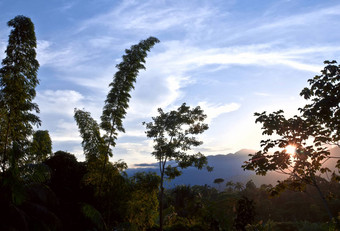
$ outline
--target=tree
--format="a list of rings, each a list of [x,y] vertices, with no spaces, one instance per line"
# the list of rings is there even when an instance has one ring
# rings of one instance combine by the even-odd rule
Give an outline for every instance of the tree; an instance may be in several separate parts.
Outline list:
[[[337,156],[331,156],[328,149],[330,145],[340,145],[340,85],[340,66],[336,66],[336,61],[325,61],[326,66],[321,73],[308,81],[311,86],[303,89],[300,95],[312,102],[299,109],[302,115],[286,119],[282,110],[267,114],[266,112],[260,113],[254,113],[257,117],[256,122],[262,123],[263,134],[270,136],[275,135],[280,138],[271,138],[261,141],[262,150],[251,156],[251,159],[243,165],[243,169],[253,170],[260,175],[264,175],[269,171],[279,171],[290,176],[288,179],[280,182],[272,189],[272,194],[276,194],[287,188],[303,191],[306,185],[312,185],[317,189],[330,218],[333,217],[323,193],[320,188],[317,175],[324,173],[331,172],[331,170],[323,165],[329,158],[340,158]],[[292,145],[296,147],[295,153],[289,154],[286,149],[288,145]],[[340,179],[335,170],[332,174],[334,179],[339,181]],[[340,169],[340,159],[334,167]],[[274,148],[279,148],[273,154],[269,151]]]
[[[86,167],[84,163],[79,163],[74,155],[63,151],[57,151],[49,158],[44,161],[44,164],[49,167],[51,173],[51,177],[49,180],[46,188],[49,188],[57,198],[56,215],[62,220],[63,230],[71,230],[83,228],[85,229],[85,223],[88,227],[90,224],[80,212],[81,211],[80,206],[88,194],[88,189],[84,190],[82,182],[82,178],[86,173]]]
[[[255,200],[253,201],[257,200],[258,190],[255,184],[252,180],[249,180],[245,185],[245,187],[243,191],[242,190],[242,195],[248,198],[248,199]]]
[[[160,197],[159,201],[160,221],[160,229],[163,230],[163,203],[164,187],[163,185],[165,177],[170,180],[178,176],[182,173],[179,169],[183,169],[192,166],[201,169],[206,166],[208,170],[212,170],[207,164],[207,158],[199,152],[192,155],[186,154],[192,147],[196,147],[202,144],[204,142],[198,140],[194,135],[197,135],[202,133],[208,129],[208,125],[203,123],[204,119],[207,117],[199,106],[192,109],[184,103],[178,109],[166,113],[160,108],[158,109],[159,115],[156,117],[152,117],[153,122],[143,123],[146,127],[147,131],[146,130],[147,137],[152,138],[155,144],[153,154],[159,163],[159,167],[161,180],[160,185]],[[170,161],[176,162],[177,166],[172,166]]]
[[[124,197],[123,193],[127,185],[125,177],[120,173],[128,167],[124,162],[109,163],[109,159],[112,155],[111,147],[114,147],[119,132],[124,132],[123,123],[130,97],[129,93],[134,87],[139,70],[145,69],[144,63],[148,52],[159,40],[153,37],[149,37],[148,39],[140,41],[137,45],[133,45],[130,49],[125,50],[126,54],[122,56],[123,61],[115,67],[119,68],[115,74],[113,80],[110,84],[111,89],[107,96],[104,107],[100,125],[92,118],[90,113],[83,110],[75,109],[74,117],[78,126],[80,134],[83,139],[82,144],[88,167],[88,173],[86,177],[86,182],[91,185],[94,186],[98,200],[102,202],[100,206],[104,209],[103,217],[104,216],[108,226],[113,225],[112,221],[122,220],[126,214],[120,214],[117,207],[121,206],[122,200],[118,199]],[[100,129],[104,130],[105,134],[101,136]]]
[[[220,184],[224,182],[224,179],[222,178],[216,178],[213,183],[216,184],[220,185],[219,186],[219,190],[221,191],[221,187]]]
[[[129,199],[129,183],[127,178],[123,171],[127,169],[126,163],[122,162],[109,162],[105,165],[105,169],[102,169],[100,165],[97,168],[93,167],[87,171],[89,171],[85,179],[86,186],[87,185],[94,187],[95,198],[97,202],[97,205],[102,214],[108,228],[109,229],[115,227],[121,223],[125,220],[127,210],[126,206]]]
[[[21,230],[25,231],[32,230],[61,230],[61,222],[59,218],[53,210],[58,202],[58,200],[52,191],[41,182],[32,182],[31,180],[23,179],[19,182],[15,179],[16,182],[21,184],[21,188],[16,187],[16,189],[21,191],[14,191],[5,186],[0,186],[0,213],[2,220],[0,224],[0,230]],[[12,180],[8,176],[4,179],[7,181]],[[15,203],[10,200],[16,197]]]
[[[54,195],[44,183],[48,180],[50,175],[47,167],[42,164],[33,164],[25,165],[25,159],[29,157],[31,145],[30,140],[32,138],[34,125],[40,125],[40,118],[34,113],[39,113],[38,105],[32,102],[36,95],[35,87],[39,84],[37,75],[39,64],[36,58],[36,50],[37,45],[34,29],[34,25],[29,17],[21,16],[17,16],[8,22],[8,26],[13,28],[10,33],[7,48],[5,52],[6,56],[2,61],[2,66],[0,70],[0,164],[1,168],[0,179],[0,213],[3,221],[0,227],[1,230],[34,230],[52,229],[59,230],[60,221],[50,209],[54,204]]]
[[[254,182],[252,181],[254,180],[250,180],[246,183],[245,190],[251,191],[256,190],[256,186]]]
[[[101,165],[102,173],[99,185],[101,188],[105,168],[109,158],[112,157],[111,147],[114,147],[119,132],[125,132],[122,121],[125,117],[130,97],[131,97],[129,93],[134,87],[139,70],[145,69],[144,63],[147,56],[147,53],[159,40],[153,37],[149,37],[148,39],[140,41],[137,45],[133,45],[130,49],[125,49],[126,55],[122,56],[123,61],[115,67],[119,68],[115,74],[113,80],[110,84],[111,89],[107,96],[103,110],[100,126],[97,123],[90,115],[90,113],[76,108],[74,117],[76,121],[83,140],[82,145],[87,159],[101,159]],[[106,131],[105,135],[101,136],[99,129],[99,127]]]
[[[236,182],[234,186],[235,190],[239,191],[239,192],[243,190],[244,188],[244,187],[243,183],[239,182]]]
[[[117,65],[118,71],[115,73],[113,81],[110,84],[111,89],[108,94],[106,99],[101,118],[101,122],[100,126],[106,133],[104,136],[106,143],[112,146],[115,146],[115,141],[117,138],[118,132],[125,132],[122,121],[125,117],[130,97],[131,97],[129,93],[134,87],[138,74],[140,69],[145,69],[144,63],[147,56],[147,52],[157,43],[160,41],[154,37],[149,37],[148,39],[140,41],[140,43],[132,46],[130,50],[128,49],[125,50],[126,54],[122,56],[123,61]]]
[[[105,223],[101,213],[95,208],[97,206],[94,200],[93,189],[90,185],[84,185],[84,177],[88,172],[86,163],[82,162],[78,162],[75,156],[69,153],[61,151],[56,151],[53,156],[47,159],[44,163],[50,168],[51,174],[51,178],[48,182],[48,185],[51,190],[56,196],[58,202],[55,209],[57,216],[61,219],[62,225],[62,230],[106,230]]]
[[[242,198],[238,200],[236,210],[236,217],[234,221],[234,226],[237,231],[246,231],[246,225],[251,224],[253,223],[255,216],[255,209],[253,201],[248,199],[247,197],[242,197]]]
[[[225,186],[226,186],[228,192],[233,192],[233,187],[234,189],[235,183],[232,181],[228,181]]]
[[[31,145],[30,152],[28,158],[28,163],[40,163],[44,161],[48,156],[52,154],[52,143],[51,139],[47,130],[39,130],[33,133],[33,141]]]
[[[304,108],[299,109],[306,120],[313,124],[322,126],[323,130],[319,131],[314,131],[313,135],[317,138],[315,142],[318,142],[327,144],[340,146],[340,75],[340,67],[335,60],[331,61],[325,61],[326,67],[321,71],[323,75],[318,75],[308,81],[311,86],[303,89],[300,94],[302,96],[306,99],[311,101],[312,103],[306,104]],[[340,161],[338,161],[338,169],[340,166]]]
[[[13,28],[10,33],[7,48],[5,52],[6,56],[2,63],[2,67],[0,70],[0,144],[0,164],[3,172],[9,167],[14,167],[18,165],[18,161],[26,153],[28,146],[28,138],[33,132],[32,125],[40,125],[40,119],[33,112],[39,113],[38,105],[32,102],[36,95],[35,88],[39,83],[37,75],[39,64],[36,58],[36,38],[34,30],[34,25],[29,17],[21,16],[17,16],[8,22],[8,26]]]
[[[82,138],[82,144],[86,160],[91,167],[99,168],[97,165],[104,161],[107,157],[112,155],[111,150],[107,150],[107,146],[103,138],[100,133],[100,129],[98,123],[92,118],[90,113],[79,109],[75,109],[74,117],[78,126],[80,134]]]
[[[157,200],[158,190],[160,178],[156,173],[150,172],[137,172],[131,179],[130,188],[131,186],[131,193],[129,199],[127,203],[127,220],[131,226],[131,230],[139,230],[143,231],[152,228],[158,215],[158,205]]]

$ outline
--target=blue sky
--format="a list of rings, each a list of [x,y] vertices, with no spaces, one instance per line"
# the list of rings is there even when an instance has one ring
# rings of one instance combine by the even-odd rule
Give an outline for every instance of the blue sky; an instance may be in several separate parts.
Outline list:
[[[157,108],[172,110],[185,102],[191,106],[200,105],[208,115],[209,130],[199,138],[205,142],[198,150],[208,155],[233,153],[243,148],[258,149],[261,138],[260,125],[255,124],[254,112],[270,111],[284,109],[290,117],[297,112],[297,108],[306,104],[298,94],[307,84],[307,80],[317,74],[322,69],[324,60],[340,60],[340,34],[339,30],[340,2],[335,0],[252,0],[170,1],[162,0],[124,1],[102,0],[91,1],[79,0],[10,0],[2,0],[0,4],[0,58],[3,59],[10,29],[5,24],[17,15],[26,15],[34,21],[38,43],[38,59],[40,63],[39,75],[40,83],[35,101],[40,105],[42,125],[39,129],[49,130],[53,143],[53,151],[64,150],[76,154],[79,160],[83,160],[81,141],[73,115],[74,108],[85,108],[99,121],[108,88],[124,50],[150,36],[156,36],[161,42],[153,48],[147,59],[146,70],[140,73],[133,92],[127,116],[124,122],[126,133],[119,135],[117,146],[113,150],[114,154],[113,161],[124,159],[131,168],[134,163],[148,163],[156,161],[151,155],[153,142],[147,139],[144,133],[143,121],[151,121],[151,117],[157,115]]]

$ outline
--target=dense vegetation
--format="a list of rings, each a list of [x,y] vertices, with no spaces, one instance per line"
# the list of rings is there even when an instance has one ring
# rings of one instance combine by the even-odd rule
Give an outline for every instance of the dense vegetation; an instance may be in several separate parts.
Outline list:
[[[36,58],[36,40],[33,23],[26,16],[18,16],[8,22],[8,26],[12,27],[0,74],[0,214],[0,230],[198,230],[335,230],[340,206],[340,193],[339,174],[319,164],[332,157],[326,148],[326,144],[339,145],[340,66],[336,66],[336,62],[327,62],[324,72],[310,81],[311,87],[303,90],[301,94],[312,102],[301,109],[302,115],[286,120],[281,111],[271,114],[257,113],[257,122],[263,123],[264,134],[278,134],[280,139],[269,139],[262,142],[263,149],[254,155],[244,167],[263,175],[272,170],[288,170],[291,177],[275,186],[265,185],[258,187],[250,180],[244,185],[240,182],[227,182],[225,191],[208,186],[195,186],[181,185],[171,189],[164,189],[163,180],[172,179],[181,174],[181,169],[191,166],[210,169],[204,156],[200,153],[189,155],[188,150],[203,143],[194,137],[209,128],[203,122],[206,116],[200,107],[189,108],[185,103],[175,111],[165,112],[159,108],[159,116],[152,118],[153,122],[145,123],[148,137],[154,139],[155,143],[153,154],[160,164],[160,176],[150,172],[139,172],[129,177],[125,172],[127,165],[123,162],[110,162],[119,132],[124,132],[123,121],[129,104],[130,94],[140,70],[145,69],[144,65],[147,54],[155,44],[159,42],[157,38],[150,37],[127,49],[110,86],[100,123],[94,120],[88,111],[76,109],[74,117],[79,129],[86,160],[80,163],[72,154],[62,151],[52,153],[52,142],[48,131],[34,131],[33,127],[40,124],[38,105],[33,102],[36,93],[35,88],[39,83],[37,76],[39,64]],[[285,151],[267,152],[274,147],[285,148],[289,144],[297,145],[297,153],[293,162]],[[328,180],[320,177],[318,173],[331,173],[332,177]],[[225,180],[219,177],[213,182],[221,186]],[[173,161],[177,166],[166,165],[168,161]],[[314,145],[306,145],[311,138]],[[340,170],[340,160],[335,168]]]

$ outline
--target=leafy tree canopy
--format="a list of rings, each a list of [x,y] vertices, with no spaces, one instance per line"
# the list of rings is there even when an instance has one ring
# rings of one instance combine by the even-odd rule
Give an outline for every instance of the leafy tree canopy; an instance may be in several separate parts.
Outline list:
[[[131,97],[129,92],[134,88],[134,84],[140,69],[145,69],[144,63],[147,56],[147,53],[159,40],[153,37],[149,37],[148,39],[140,41],[137,45],[133,45],[130,49],[125,50],[126,54],[122,56],[123,61],[115,67],[119,68],[115,74],[113,80],[110,84],[111,89],[107,96],[104,107],[100,125],[91,117],[90,113],[83,110],[75,109],[75,113],[74,117],[77,123],[81,137],[83,138],[82,144],[87,161],[90,167],[90,172],[89,177],[91,184],[94,184],[98,186],[98,195],[102,195],[104,190],[103,187],[106,172],[109,176],[113,172],[111,166],[117,170],[121,170],[126,168],[126,164],[119,162],[113,165],[107,166],[108,161],[112,154],[111,146],[114,147],[118,132],[125,132],[122,122],[126,114],[130,97]],[[102,136],[100,133],[100,128],[107,132]]]
[[[33,142],[31,143],[30,154],[27,162],[30,163],[34,162],[37,163],[43,162],[48,156],[52,154],[52,143],[51,139],[47,130],[39,130],[33,133]]]
[[[219,184],[224,182],[224,179],[222,178],[216,178],[214,181],[215,184]]]
[[[100,126],[106,133],[104,137],[105,141],[112,146],[115,146],[115,141],[117,138],[117,132],[125,132],[122,121],[125,117],[128,106],[129,100],[131,96],[129,92],[134,88],[134,84],[140,70],[145,68],[144,64],[147,53],[155,44],[159,42],[158,38],[153,37],[149,37],[148,39],[140,41],[140,44],[134,45],[129,49],[125,50],[126,54],[122,56],[123,61],[117,65],[118,71],[115,73],[113,81],[110,84],[111,89],[108,94],[106,99],[101,118],[101,122]]]
[[[336,64],[336,61],[325,61],[325,66],[321,73],[308,81],[310,86],[303,89],[300,95],[311,102],[300,108],[301,115],[290,118],[285,117],[282,110],[267,114],[267,112],[259,113],[255,113],[256,122],[262,123],[263,135],[272,136],[276,135],[279,138],[271,138],[261,141],[262,150],[251,156],[251,159],[243,165],[243,169],[253,170],[260,175],[264,175],[269,171],[279,171],[289,175],[290,179],[280,182],[272,191],[274,195],[287,188],[298,190],[304,190],[306,184],[312,185],[319,189],[317,177],[318,174],[331,172],[331,170],[323,165],[329,158],[340,158],[336,156],[331,156],[329,150],[329,145],[340,145],[340,109],[340,66]],[[334,171],[332,174],[334,179],[339,181],[340,159],[337,162],[338,173]],[[287,153],[287,145],[292,145],[296,147],[295,153]],[[327,204],[322,192],[319,190],[321,196],[326,206]],[[277,148],[274,152],[270,152],[273,148]]]
[[[5,52],[6,56],[2,63],[2,67],[0,70],[0,153],[0,163],[3,171],[10,166],[16,166],[27,150],[28,146],[28,138],[33,132],[32,125],[40,125],[40,118],[31,112],[39,112],[38,105],[32,102],[36,95],[35,88],[39,83],[37,75],[39,64],[36,58],[36,38],[34,30],[34,25],[29,17],[21,16],[17,16],[8,22],[8,26],[13,28],[10,33],[7,48]]]
[[[160,229],[163,230],[163,217],[162,212],[163,204],[163,195],[164,189],[163,184],[165,175],[169,180],[181,175],[181,169],[191,166],[197,167],[199,169],[205,167],[209,170],[213,170],[207,165],[207,158],[199,152],[195,154],[190,155],[187,153],[192,147],[196,147],[202,144],[202,141],[196,140],[198,139],[194,136],[202,133],[208,129],[208,125],[203,123],[204,119],[207,117],[199,106],[194,108],[191,108],[184,103],[177,109],[169,112],[165,112],[160,108],[158,109],[159,115],[156,117],[152,117],[153,122],[145,123],[147,131],[146,132],[148,138],[153,138],[155,144],[153,154],[159,163],[160,175],[161,175],[160,192]],[[178,165],[176,166],[166,165],[169,161],[173,161]]]
[[[208,125],[203,123],[206,116],[203,111],[199,106],[192,109],[184,103],[176,110],[165,113],[162,109],[158,109],[159,116],[152,118],[154,122],[144,123],[147,129],[146,133],[148,138],[153,138],[155,143],[154,148],[154,152],[152,153],[159,162],[161,173],[166,174],[170,180],[181,174],[180,169],[186,168],[193,165],[199,169],[204,167],[208,167],[206,158],[203,154],[199,153],[191,155],[187,155],[187,151],[194,147],[201,145],[203,142],[198,140],[194,135],[197,135],[202,133],[208,129]],[[177,166],[165,165],[170,161],[174,161],[179,165]]]

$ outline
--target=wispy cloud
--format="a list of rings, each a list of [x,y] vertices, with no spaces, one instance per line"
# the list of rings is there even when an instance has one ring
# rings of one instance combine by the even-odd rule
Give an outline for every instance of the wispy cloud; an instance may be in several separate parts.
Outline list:
[[[105,49],[109,47],[114,46],[112,45],[118,42],[118,39],[114,37],[106,35],[101,35],[103,36],[99,36],[89,39],[89,42],[91,46],[98,49],[98,48]]]
[[[68,71],[76,69],[82,65],[82,67],[86,67],[85,62],[88,62],[96,58],[96,53],[92,50],[87,50],[78,42],[71,42],[62,46],[53,42],[45,40],[39,40],[37,48],[37,58],[41,66],[48,66],[58,68],[64,71]]]
[[[266,97],[270,96],[271,94],[263,92],[255,92],[254,95]]]
[[[210,103],[203,101],[205,102],[199,102],[198,104],[204,111],[207,115],[207,120],[205,121],[209,124],[211,123],[214,118],[216,118],[222,114],[227,113],[238,110],[239,109],[241,105],[236,103],[224,104],[216,104]]]
[[[206,46],[202,47],[192,43],[187,39],[182,40],[164,40],[157,50],[153,51],[147,61],[147,73],[139,78],[138,82],[139,86],[154,86],[151,88],[136,88],[136,92],[132,93],[138,98],[131,102],[130,113],[142,116],[148,115],[159,107],[167,107],[186,95],[182,90],[185,86],[195,83],[190,72],[200,68],[204,68],[210,65],[218,65],[217,70],[230,67],[230,65],[256,65],[260,66],[273,65],[283,65],[294,69],[318,72],[321,68],[320,62],[314,63],[305,63],[305,56],[315,57],[320,52],[329,53],[338,50],[333,47],[297,47],[285,49],[272,42],[256,44],[235,45],[216,48]],[[113,28],[104,31],[118,31],[145,30],[151,33],[156,32],[168,31],[172,28],[185,30],[184,36],[191,38],[195,32],[193,25],[203,25],[207,26],[210,19],[223,13],[210,5],[194,8],[189,4],[176,4],[166,5],[161,2],[147,1],[142,3],[134,1],[123,1],[121,4],[111,9],[105,14],[99,15],[82,22],[80,28],[85,29],[91,29],[104,26]],[[97,56],[96,48],[108,48],[114,43],[119,43],[120,39],[110,32],[103,32],[89,38],[88,43],[91,48],[84,54],[83,46],[75,45],[75,42],[68,44],[63,48],[57,51],[53,48],[54,44],[47,41],[40,41],[39,58],[42,65],[48,65],[60,68],[74,74],[64,77],[75,84],[84,86],[90,89],[100,90],[104,93],[108,90],[107,86],[115,70],[111,68],[104,67],[102,63],[95,62],[91,65],[98,67],[95,73],[91,73],[90,60]],[[271,23],[263,24],[247,31],[246,33],[267,28],[276,29],[276,26],[281,27],[301,18],[308,21],[310,17],[315,17],[312,12],[305,14],[291,16]],[[324,15],[337,14],[335,10],[327,8],[316,12],[319,18]],[[237,36],[246,36],[242,32]]]
[[[122,4],[110,10],[105,14],[100,15],[87,20],[81,25],[79,31],[82,31],[90,27],[104,26],[112,29],[127,30],[141,30],[151,32],[157,32],[167,30],[177,26],[191,28],[194,26],[198,26],[206,18],[211,16],[215,13],[211,7],[195,7],[191,4],[181,4],[177,3],[169,4],[165,4],[161,1],[143,1],[143,3],[134,1],[123,1]]]
[[[68,1],[68,2],[63,4],[61,7],[57,8],[57,10],[61,11],[59,12],[64,12],[69,10],[73,8],[76,4],[76,2],[74,1]]]
[[[273,29],[278,30],[278,29],[287,28],[298,27],[302,25],[305,26],[312,23],[319,23],[324,21],[328,21],[328,16],[335,16],[340,15],[340,5],[333,5],[332,7],[324,8],[323,8],[309,12],[287,16],[262,25],[253,29],[254,30],[269,30]]]
[[[303,7],[299,8],[296,6],[293,12],[281,10],[281,5],[279,4],[268,12],[253,18],[250,20],[245,20],[238,24],[233,29],[229,35],[222,40],[225,42],[237,42],[235,43],[250,41],[254,43],[269,41],[275,41],[281,44],[281,46],[289,46],[293,44],[297,44],[301,46],[307,45],[306,41],[312,41],[308,44],[315,44],[316,41],[325,42],[325,38],[329,36],[333,38],[332,34],[328,35],[323,32],[326,30],[332,30],[333,26],[328,22],[336,20],[336,18],[340,13],[340,4],[333,4],[323,7],[321,5],[318,7]],[[305,43],[301,45],[300,41],[305,41]],[[290,3],[284,3],[285,5]]]
[[[168,108],[177,103],[179,99],[185,98],[186,94],[183,90],[186,86],[195,84],[195,79],[191,77],[191,72],[196,70],[203,69],[211,65],[218,65],[222,68],[228,68],[232,65],[252,65],[257,66],[284,65],[294,69],[318,72],[321,68],[320,63],[316,64],[307,64],[303,63],[305,55],[313,56],[320,52],[334,52],[334,48],[330,47],[304,48],[301,49],[295,48],[284,50],[271,50],[271,44],[264,44],[223,48],[203,49],[174,41],[170,41],[159,45],[160,47],[156,53],[151,52],[146,65],[148,71],[142,71],[137,81],[136,90],[132,92],[132,98],[128,114],[127,120],[132,120],[150,117],[156,113],[156,109],[160,107],[164,109]],[[97,73],[96,78],[72,77],[68,79],[75,84],[85,86],[91,89],[98,89],[105,94],[108,90],[107,86],[110,81],[115,70],[111,68],[102,68]]]
[[[261,66],[270,65],[284,65],[295,69],[316,72],[320,70],[320,64],[307,64],[303,63],[306,55],[318,55],[319,51],[328,52],[340,51],[340,48],[328,47],[312,47],[300,49],[299,48],[281,49],[272,49],[268,50],[268,48],[263,49],[261,46],[254,46],[242,46],[214,49],[199,50],[201,49],[194,47],[187,49],[188,52],[180,54],[175,61],[178,64],[185,65],[187,69],[191,69],[207,65],[216,64],[229,66],[230,65],[257,65]]]

